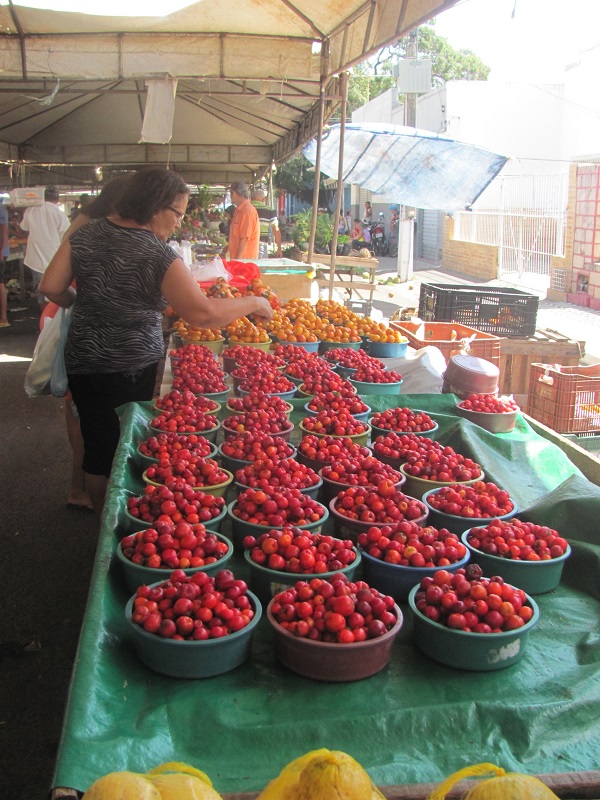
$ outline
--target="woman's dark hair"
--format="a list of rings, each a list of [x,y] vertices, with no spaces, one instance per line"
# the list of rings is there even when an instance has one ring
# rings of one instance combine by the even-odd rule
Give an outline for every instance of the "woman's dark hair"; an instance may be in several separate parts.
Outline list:
[[[118,198],[131,178],[131,174],[114,177],[103,188],[100,194],[84,205],[81,211],[91,219],[97,219],[105,217],[113,212]]]
[[[149,223],[152,218],[156,213],[170,205],[180,196],[189,194],[189,187],[177,174],[163,168],[150,167],[139,171],[130,176],[122,192],[120,192],[114,205],[115,210],[123,219],[131,219],[142,225]]]

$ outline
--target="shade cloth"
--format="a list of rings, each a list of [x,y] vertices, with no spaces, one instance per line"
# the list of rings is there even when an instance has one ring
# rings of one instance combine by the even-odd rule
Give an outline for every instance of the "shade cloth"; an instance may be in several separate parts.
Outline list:
[[[346,124],[344,138],[343,181],[371,191],[385,200],[417,208],[443,211],[451,213],[471,205],[500,171],[508,158],[472,144],[461,142],[424,130],[380,123]],[[338,176],[340,137],[340,124],[329,126],[323,136],[321,155],[321,171],[332,177]],[[312,140],[302,151],[313,165],[316,161],[316,140]]]
[[[401,395],[401,404],[428,410],[440,424],[438,440],[466,455],[475,456],[490,479],[507,488],[525,512],[520,515],[557,528],[569,539],[573,550],[558,590],[536,597],[542,615],[522,659],[509,669],[488,673],[474,673],[447,668],[423,656],[412,643],[410,610],[404,605],[406,620],[387,668],[367,680],[346,684],[319,683],[294,675],[276,662],[270,629],[264,615],[255,634],[252,657],[234,672],[205,680],[189,681],[162,677],[140,665],[128,640],[124,620],[126,592],[113,552],[125,531],[124,507],[128,493],[142,491],[141,474],[133,459],[136,445],[148,435],[147,424],[152,415],[151,404],[131,404],[121,408],[122,435],[110,483],[88,603],[72,681],[53,785],[86,789],[96,777],[113,770],[144,771],[156,763],[183,760],[207,772],[220,793],[260,790],[291,759],[315,747],[344,750],[360,761],[378,785],[407,784],[438,780],[469,763],[490,761],[510,770],[532,773],[562,773],[597,769],[600,738],[600,547],[597,522],[600,515],[600,488],[590,483],[557,447],[534,432],[519,414],[515,432],[496,436],[454,415],[454,395]],[[367,396],[365,400],[375,410],[398,405],[398,396]],[[292,421],[299,423],[306,399],[293,401]],[[243,560],[236,556],[234,572],[245,576]]]

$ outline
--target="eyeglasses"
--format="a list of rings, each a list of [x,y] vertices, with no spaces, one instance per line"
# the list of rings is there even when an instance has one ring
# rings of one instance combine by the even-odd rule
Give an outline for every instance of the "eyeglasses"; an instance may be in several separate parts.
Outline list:
[[[166,209],[171,210],[176,216],[179,223],[183,218],[185,216],[185,212],[181,212],[179,211],[175,208],[167,204]]]

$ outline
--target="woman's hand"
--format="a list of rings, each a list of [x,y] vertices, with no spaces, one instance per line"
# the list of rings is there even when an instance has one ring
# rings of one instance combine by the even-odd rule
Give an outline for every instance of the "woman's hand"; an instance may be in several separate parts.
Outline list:
[[[262,297],[256,297],[257,307],[253,313],[270,321],[273,317],[273,309],[270,304],[269,301]]]

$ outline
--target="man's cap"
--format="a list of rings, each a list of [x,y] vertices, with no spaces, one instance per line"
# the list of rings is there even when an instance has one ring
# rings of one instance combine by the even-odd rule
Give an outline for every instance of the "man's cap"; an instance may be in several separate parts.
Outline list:
[[[391,205],[388,210],[394,210],[394,211],[398,210],[398,205],[396,204],[392,205]]]

